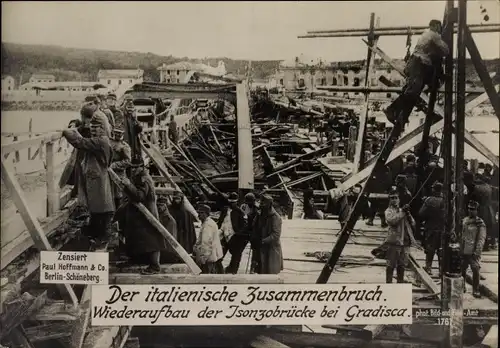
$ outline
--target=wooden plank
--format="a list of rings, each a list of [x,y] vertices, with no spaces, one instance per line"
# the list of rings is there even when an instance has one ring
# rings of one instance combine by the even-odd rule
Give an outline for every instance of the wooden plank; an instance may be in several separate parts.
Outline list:
[[[72,149],[72,151],[67,163],[66,164],[64,169],[59,180],[59,188],[63,188],[67,184],[70,177],[73,173],[77,158],[77,149]]]
[[[59,208],[59,194],[58,185],[56,184],[55,171],[55,161],[54,154],[55,150],[54,148],[55,142],[47,142],[46,145],[46,176],[47,198],[47,216],[50,216],[56,212]]]
[[[136,274],[114,273],[110,273],[109,280],[109,284],[195,284],[280,284],[284,282],[280,275],[248,274],[201,274],[197,275],[185,274],[158,274],[148,275]]]
[[[47,295],[46,291],[36,297],[34,297],[28,293],[23,294],[21,297],[9,302],[4,302],[5,310],[0,317],[0,339],[6,336],[14,329],[23,323],[23,321],[31,317],[33,313],[42,307],[47,302]]]
[[[37,218],[33,215],[28,206],[22,190],[15,177],[5,165],[3,159],[1,162],[1,175],[5,184],[11,193],[13,201],[18,209],[21,216],[30,233],[34,243],[34,246],[40,251],[51,251],[53,250],[49,243],[47,238]],[[76,306],[78,302],[77,298],[70,284],[58,284],[57,286],[59,290],[63,295],[67,292],[73,304]]]
[[[181,192],[182,192],[177,184],[172,178],[168,172],[163,162],[165,160],[156,155],[155,152],[149,149],[141,141],[141,147],[143,150],[150,158],[155,164],[162,175],[169,181],[171,185]],[[186,197],[184,197],[183,201],[185,209],[189,212],[194,216],[197,221],[199,221],[197,212]],[[149,142],[149,146],[151,147],[155,146]]]
[[[198,274],[202,271],[187,252],[178,242],[172,235],[150,211],[141,203],[133,203],[136,207],[143,215],[152,225],[166,240],[177,254],[188,266],[190,270],[193,274]],[[108,171],[112,180],[119,188],[123,190],[123,185],[119,176],[109,167]]]
[[[6,267],[20,255],[25,251],[34,245],[34,241],[29,231],[25,230],[7,244],[2,245],[1,254],[0,269],[2,270]],[[41,221],[41,227],[45,236],[48,238],[68,219],[76,206],[76,200],[72,200],[63,210],[59,210],[56,214]]]
[[[12,331],[9,336],[9,338],[14,345],[18,347],[27,348],[34,348],[34,346],[28,337],[25,331],[22,326],[21,324],[18,328],[12,330]]]
[[[70,333],[69,348],[81,348],[84,342],[85,337],[89,321],[91,309],[91,286],[86,285],[83,292],[82,296],[80,300],[80,304],[81,312],[78,318],[72,326],[68,331]]]
[[[364,155],[364,147],[366,142],[365,138],[366,128],[369,111],[370,100],[369,99],[369,93],[366,93],[364,102],[363,111],[360,115],[359,122],[359,126],[352,170],[354,175],[361,169],[365,162]],[[374,65],[374,58],[372,61],[372,51],[367,49],[366,71],[365,76],[365,88],[369,88],[371,85],[371,78],[373,74],[371,71]],[[376,48],[378,43],[378,37],[373,37],[373,32],[375,28],[375,14],[371,12],[370,19],[370,33],[368,36],[368,41],[370,45]]]
[[[47,304],[38,310],[32,317],[34,320],[41,321],[73,321],[77,319],[80,314],[80,308],[78,307],[69,306],[65,301],[55,301]]]
[[[72,323],[58,323],[53,323],[35,326],[25,329],[26,333],[30,341],[34,343],[37,342],[41,342],[49,340],[56,339],[64,338],[69,336],[71,332],[71,327]]]
[[[129,337],[126,342],[124,346],[124,348],[140,348],[140,342],[138,337]]]
[[[164,264],[160,266],[160,273],[177,274],[184,274],[189,273],[189,267],[185,264]],[[139,273],[145,266],[134,265],[125,267],[120,267],[120,264],[115,264],[117,265],[110,264],[109,269],[109,273]]]
[[[492,325],[484,338],[481,343],[481,347],[488,348],[497,348],[498,346],[498,325]]]
[[[275,340],[266,336],[261,335],[257,337],[251,342],[250,343],[250,347],[255,348],[290,348],[290,347]]]
[[[237,104],[237,128],[238,150],[238,188],[241,190],[254,190],[254,172],[252,142],[250,113],[247,89],[245,84],[241,83],[236,86]]]
[[[33,138],[25,139],[26,140],[15,141],[11,143],[1,145],[1,151],[2,155],[8,154],[8,153],[21,150],[29,147],[42,145],[48,142],[56,141],[61,138],[63,132],[52,132],[44,135],[38,136]]]
[[[431,294],[436,295],[440,298],[440,294],[441,290],[431,277],[420,265],[416,260],[414,256],[410,252],[409,257],[409,263],[410,267],[418,276],[422,282],[423,285],[428,289]]]

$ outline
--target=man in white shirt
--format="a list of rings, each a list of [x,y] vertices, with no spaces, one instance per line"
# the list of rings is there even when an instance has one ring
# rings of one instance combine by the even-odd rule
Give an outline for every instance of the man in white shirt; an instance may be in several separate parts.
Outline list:
[[[429,24],[429,29],[425,30],[418,40],[413,53],[407,62],[404,71],[406,78],[406,82],[399,97],[385,110],[385,114],[390,122],[395,124],[397,120],[404,116],[404,121],[406,124],[408,118],[419,99],[420,94],[426,85],[432,85],[435,72],[440,72],[442,68],[442,58],[450,52],[447,44],[442,40],[441,35],[442,28],[440,20],[431,20]]]
[[[217,225],[210,217],[210,207],[206,205],[200,205],[198,209],[198,215],[201,222],[201,228],[195,245],[194,246],[194,253],[195,259],[202,271],[202,273],[207,273],[212,274],[223,273],[222,267],[220,265],[220,261],[222,258],[222,248],[219,237],[219,231]]]

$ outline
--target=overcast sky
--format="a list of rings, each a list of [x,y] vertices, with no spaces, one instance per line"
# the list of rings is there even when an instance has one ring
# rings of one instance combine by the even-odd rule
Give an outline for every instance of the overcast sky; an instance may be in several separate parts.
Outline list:
[[[445,1],[402,1],[316,2],[312,1],[280,2],[114,2],[30,2],[2,2],[2,41],[29,44],[47,44],[78,48],[89,48],[126,51],[151,52],[162,55],[187,56],[191,58],[226,57],[237,59],[290,59],[301,54],[331,61],[357,59],[365,59],[366,47],[360,38],[297,39],[298,35],[304,34],[309,30],[360,28],[367,28],[371,11],[380,17],[380,26],[414,26],[425,25],[432,19],[442,19]],[[490,23],[500,23],[500,2],[496,0],[468,1],[468,23],[481,24],[480,3],[489,11]],[[488,34],[474,34],[475,39],[483,58],[498,58],[500,54],[500,33]],[[404,57],[406,37],[382,37],[378,45],[392,57]]]

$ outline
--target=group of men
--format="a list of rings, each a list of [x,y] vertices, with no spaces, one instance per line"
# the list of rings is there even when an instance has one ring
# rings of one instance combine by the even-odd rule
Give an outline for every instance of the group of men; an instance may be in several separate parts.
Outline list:
[[[86,209],[90,216],[88,225],[82,231],[89,239],[93,250],[105,249],[113,238],[113,225],[121,236],[118,251],[123,253],[130,264],[146,264],[143,274],[154,274],[161,271],[160,264],[179,262],[179,257],[161,234],[138,208],[140,202],[167,229],[187,252],[192,255],[204,273],[238,273],[243,252],[249,242],[252,247],[252,273],[278,274],[282,269],[283,263],[280,240],[281,230],[281,218],[273,207],[273,197],[263,194],[258,205],[254,194],[248,193],[242,206],[238,206],[238,196],[235,192],[225,198],[227,202],[216,224],[210,216],[211,210],[207,204],[198,205],[198,214],[202,227],[197,238],[195,227],[196,217],[185,208],[183,192],[175,191],[172,197],[157,194],[150,174],[144,163],[141,150],[140,135],[143,129],[137,119],[132,98],[126,96],[122,107],[116,107],[116,95],[88,97],[80,113],[82,118],[70,122],[70,128],[63,131],[63,135],[76,150],[72,182],[80,205]],[[222,260],[228,252],[232,255],[229,266],[223,269]],[[113,182],[111,170],[119,177],[119,183]]]
[[[270,195],[262,194],[259,205],[253,193],[246,193],[243,205],[238,206],[238,193],[231,193],[227,198],[227,203],[222,210],[216,223],[210,216],[211,211],[209,205],[201,204],[197,210],[202,223],[200,233],[194,248],[194,257],[204,273],[227,273],[234,274],[238,273],[243,253],[249,242],[251,246],[251,256],[249,255],[251,273],[266,274],[279,274],[283,268],[283,259],[280,239],[281,237],[282,221],[280,216],[273,206],[273,199]],[[222,262],[228,252],[232,255],[228,266],[224,268]]]
[[[405,269],[408,259],[409,246],[415,246],[418,239],[424,247],[426,256],[424,269],[431,275],[433,260],[437,254],[439,266],[439,273],[442,274],[442,242],[445,225],[445,203],[443,195],[443,172],[437,163],[439,158],[433,156],[426,167],[425,175],[426,181],[419,183],[416,168],[416,157],[410,154],[406,159],[406,165],[402,174],[398,175],[395,186],[391,188],[389,195],[389,205],[383,214],[382,224],[388,226],[389,235],[386,241],[388,246],[386,276],[386,282],[392,283],[394,270],[397,270],[397,282],[403,282]],[[498,191],[498,178],[492,174],[490,165],[485,166],[483,173],[474,174],[467,169],[468,163],[464,163],[464,190],[465,204],[460,210],[464,216],[462,230],[456,241],[460,243],[462,256],[462,272],[464,276],[470,265],[473,276],[473,295],[479,298],[480,262],[482,251],[496,248],[496,243],[498,236],[498,212],[498,197],[495,202],[492,197],[493,190]],[[424,192],[424,196],[421,200],[418,194],[420,190]]]

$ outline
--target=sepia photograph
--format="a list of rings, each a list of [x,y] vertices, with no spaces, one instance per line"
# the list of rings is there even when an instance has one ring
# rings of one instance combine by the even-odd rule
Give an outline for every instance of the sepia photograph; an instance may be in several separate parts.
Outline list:
[[[498,254],[500,87],[500,0],[362,1],[2,1],[1,173],[0,348],[498,348]]]

